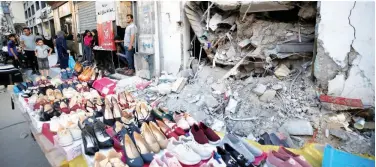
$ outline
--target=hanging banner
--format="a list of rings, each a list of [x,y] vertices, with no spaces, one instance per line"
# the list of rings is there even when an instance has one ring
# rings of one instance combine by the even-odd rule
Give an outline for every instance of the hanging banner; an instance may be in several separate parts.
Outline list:
[[[97,24],[98,32],[98,38],[99,46],[100,46],[105,50],[116,50],[116,46],[114,40],[114,32],[113,25],[112,21],[107,21],[109,22],[104,22],[100,24]]]
[[[97,23],[99,24],[104,22],[113,21],[115,20],[116,14],[115,1],[111,1],[111,0],[109,1],[96,1],[96,5]]]

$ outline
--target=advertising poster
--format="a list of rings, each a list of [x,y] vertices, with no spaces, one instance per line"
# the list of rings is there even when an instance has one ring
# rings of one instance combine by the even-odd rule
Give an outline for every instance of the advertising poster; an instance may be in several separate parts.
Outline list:
[[[98,40],[99,44],[103,49],[108,50],[116,50],[116,46],[114,40],[114,31],[112,21],[107,21],[109,22],[104,22],[100,24],[97,24],[98,30]]]

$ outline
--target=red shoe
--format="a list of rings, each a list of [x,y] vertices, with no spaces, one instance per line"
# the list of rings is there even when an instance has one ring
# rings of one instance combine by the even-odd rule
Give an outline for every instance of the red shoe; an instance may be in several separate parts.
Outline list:
[[[312,167],[306,160],[302,155],[299,155],[292,152],[288,150],[284,147],[281,146],[278,150],[278,153],[280,153],[284,155],[286,155],[298,162],[302,167]]]
[[[174,131],[177,135],[181,136],[186,134],[186,132],[181,128],[177,126],[177,124],[172,122],[166,118],[163,118],[163,122]]]
[[[209,141],[203,130],[196,124],[194,124],[193,127],[192,127],[190,132],[191,134],[194,138],[197,143],[201,144],[205,144],[209,143]]]
[[[216,145],[220,142],[220,138],[211,128],[207,127],[204,123],[200,122],[199,124],[199,128],[202,129],[202,130],[205,134],[207,138],[208,139],[210,144],[215,145]]]
[[[162,131],[167,137],[167,138],[171,138],[174,137],[177,141],[179,138],[179,137],[174,131],[161,121],[157,120],[156,121],[158,125]]]

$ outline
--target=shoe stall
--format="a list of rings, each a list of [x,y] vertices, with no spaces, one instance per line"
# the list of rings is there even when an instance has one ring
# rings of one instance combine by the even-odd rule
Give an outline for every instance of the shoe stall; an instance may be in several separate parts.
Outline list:
[[[52,166],[87,166],[104,167],[111,166],[120,167],[124,166],[135,167],[149,166],[154,167],[170,167],[191,166],[206,167],[213,166],[217,167],[269,166],[283,167],[287,166],[298,167],[322,166],[326,164],[341,163],[336,159],[346,157],[367,166],[374,165],[374,161],[337,150],[329,146],[325,146],[313,143],[305,145],[302,149],[290,149],[283,134],[265,134],[262,139],[257,142],[242,138],[230,133],[223,134],[214,131],[204,123],[198,121],[185,111],[171,111],[150,101],[137,97],[137,93],[127,90],[115,89],[118,82],[105,77],[94,67],[82,67],[78,62],[74,69],[61,70],[60,75],[49,80],[44,77],[39,77],[34,80],[16,84],[8,87],[14,105],[18,106],[29,124],[31,133]]]

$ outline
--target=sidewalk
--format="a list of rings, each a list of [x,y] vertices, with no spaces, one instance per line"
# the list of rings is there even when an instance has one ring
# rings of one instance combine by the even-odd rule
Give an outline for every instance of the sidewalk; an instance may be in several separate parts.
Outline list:
[[[39,146],[33,139],[30,134],[29,128],[17,105],[13,111],[11,107],[10,97],[7,92],[2,92],[4,93],[0,93],[0,106],[2,106],[2,109],[0,113],[0,136],[1,140],[0,145],[0,157],[2,157],[0,161],[1,166],[6,167],[26,167],[30,166],[37,167],[45,167],[50,166],[46,158],[42,152]],[[24,134],[28,134],[27,138],[22,138]]]

